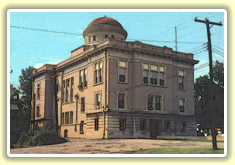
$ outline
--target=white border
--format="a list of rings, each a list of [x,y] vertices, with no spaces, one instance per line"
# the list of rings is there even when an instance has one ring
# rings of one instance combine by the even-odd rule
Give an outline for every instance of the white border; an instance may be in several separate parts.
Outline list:
[[[10,157],[226,157],[227,155],[227,11],[224,9],[9,9],[7,12],[7,99],[7,155]],[[225,71],[224,78],[224,133],[225,131],[224,138],[224,154],[11,154],[10,151],[10,94],[10,13],[12,12],[224,12],[224,67],[224,73]]]

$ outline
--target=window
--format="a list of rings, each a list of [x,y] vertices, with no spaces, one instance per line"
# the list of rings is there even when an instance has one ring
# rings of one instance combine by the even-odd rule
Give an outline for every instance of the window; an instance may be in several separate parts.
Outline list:
[[[84,82],[83,79],[83,72],[85,71],[81,70],[80,71],[80,84],[82,87]]]
[[[93,41],[96,41],[96,36],[93,36]]]
[[[72,102],[73,101],[74,87],[74,77],[72,77],[71,80],[71,88],[70,101]]]
[[[65,115],[65,124],[69,124],[69,112],[66,112]]]
[[[85,97],[82,97],[81,100],[81,112],[85,112]]]
[[[140,119],[140,129],[141,131],[145,131],[146,129],[146,119]]]
[[[145,70],[143,72],[143,82],[146,84],[148,84],[148,72],[149,71]]]
[[[91,37],[89,37],[89,42],[91,42]]]
[[[84,85],[84,87],[87,87],[88,75],[87,74],[87,70],[86,68],[84,72],[85,72]]]
[[[186,122],[183,122],[182,125],[182,130],[180,131],[185,132],[186,130]]]
[[[70,111],[70,124],[73,124],[73,111]]]
[[[153,110],[153,100],[154,96],[152,95],[148,95],[148,110]]]
[[[63,93],[62,98],[63,96],[62,100],[63,98],[63,103],[65,103],[65,80],[63,80]]]
[[[40,99],[40,84],[37,84],[37,98]]]
[[[80,124],[80,134],[84,134],[84,130],[83,125],[84,127],[84,121],[81,121]]]
[[[95,127],[94,126],[95,131],[98,131],[99,127],[99,119],[97,117],[97,120],[96,118],[94,122],[96,123],[94,123]]]
[[[179,101],[179,111],[181,112],[185,112],[185,99],[180,98]]]
[[[165,126],[165,131],[171,130],[170,129],[170,121],[168,119],[167,122],[166,120],[164,124]]]
[[[159,80],[160,82],[158,83],[162,86],[166,85],[165,84],[165,68],[164,67],[160,67]]]
[[[125,61],[119,61],[119,72],[118,70],[119,74],[119,82],[126,82],[126,76],[127,72],[126,74],[127,66]]]
[[[40,106],[37,106],[36,109],[36,116],[37,118],[40,117]]]
[[[148,79],[149,69],[149,65],[147,64],[143,64],[143,83],[148,84]]]
[[[150,74],[150,83],[156,85],[157,85],[157,72],[155,71],[151,71]]]
[[[105,38],[108,38],[108,35],[105,35]]]
[[[155,98],[155,109],[158,110],[162,110],[162,96],[156,95]]]
[[[96,95],[96,109],[100,109],[101,105],[100,106],[101,102],[101,94],[99,93],[97,94]]]
[[[125,104],[124,100],[125,98],[125,94],[121,93],[119,93],[118,96],[118,108],[124,109],[124,104]]]
[[[112,38],[114,38],[114,35],[111,35]]]
[[[119,130],[121,131],[125,131],[126,129],[126,119],[120,119],[119,122]]]
[[[103,69],[103,63],[101,62],[97,63],[95,65],[95,84],[100,83],[103,81],[103,72],[102,67]]]
[[[65,117],[64,119],[64,113],[62,113],[61,120],[62,125],[66,124],[64,122]]]
[[[66,102],[69,102],[70,100],[70,79],[67,79],[66,82]]]
[[[157,66],[155,65],[151,65],[150,68],[151,72],[150,73],[150,84],[157,85]]]
[[[159,95],[148,94],[147,97],[147,109],[150,110],[163,110],[163,96]]]
[[[184,72],[183,71],[179,71],[178,74],[178,88],[180,89],[184,89]]]

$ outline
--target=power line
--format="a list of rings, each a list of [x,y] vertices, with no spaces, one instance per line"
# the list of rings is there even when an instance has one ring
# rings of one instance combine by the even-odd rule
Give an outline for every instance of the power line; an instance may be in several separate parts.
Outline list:
[[[51,30],[42,29],[32,28],[28,27],[18,26],[11,25],[10,27],[15,28],[27,30],[39,31],[44,32],[48,32],[60,34],[73,35],[83,36],[81,35],[83,34],[73,33],[67,32],[63,32]]]
[[[52,30],[43,29],[31,28],[29,27],[17,26],[12,25],[9,27],[14,28],[19,28],[17,29],[31,30],[36,31],[47,32],[61,34],[69,35],[73,35],[82,36],[82,34],[75,33],[65,32],[56,31]],[[140,41],[153,42],[169,43],[175,43],[175,41],[162,41],[152,40],[136,39],[127,39],[130,40],[136,40]],[[179,41],[176,43],[185,44],[200,44],[204,42],[189,42]]]

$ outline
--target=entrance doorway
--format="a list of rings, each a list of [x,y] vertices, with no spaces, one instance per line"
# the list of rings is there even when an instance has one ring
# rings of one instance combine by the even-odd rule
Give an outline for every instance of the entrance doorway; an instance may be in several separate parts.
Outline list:
[[[155,119],[151,119],[150,122],[150,136],[151,138],[155,138],[159,135],[161,135],[159,121]]]
[[[68,130],[64,130],[64,138],[67,138],[68,136]]]

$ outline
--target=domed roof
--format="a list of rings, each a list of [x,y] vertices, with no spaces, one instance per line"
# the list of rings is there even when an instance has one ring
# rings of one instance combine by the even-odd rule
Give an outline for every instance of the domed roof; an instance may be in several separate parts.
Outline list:
[[[119,22],[112,18],[108,17],[104,16],[106,17],[101,17],[96,19],[89,24],[87,28],[89,28],[96,25],[110,25],[118,27],[123,28],[121,24]]]

